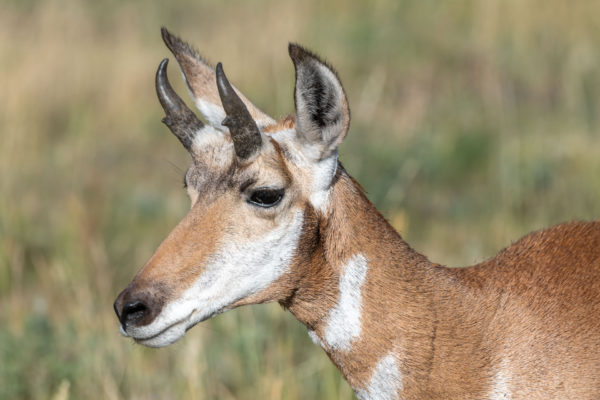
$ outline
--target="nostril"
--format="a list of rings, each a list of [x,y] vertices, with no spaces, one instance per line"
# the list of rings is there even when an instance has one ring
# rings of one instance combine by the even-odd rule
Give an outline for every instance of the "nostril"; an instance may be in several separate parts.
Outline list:
[[[146,315],[148,311],[148,307],[144,303],[140,301],[135,301],[124,304],[119,320],[124,327],[142,319]]]
[[[114,304],[114,308],[118,319],[121,325],[122,330],[127,332],[128,328],[145,326],[152,323],[155,317],[161,312],[164,302],[164,296],[161,295],[160,287],[156,286],[145,286],[140,289],[141,283],[130,284],[130,285],[117,296]]]

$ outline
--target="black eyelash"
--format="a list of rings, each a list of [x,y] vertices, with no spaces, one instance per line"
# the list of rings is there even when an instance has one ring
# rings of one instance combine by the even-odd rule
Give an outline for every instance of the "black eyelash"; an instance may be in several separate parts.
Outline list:
[[[186,189],[187,189],[188,186],[186,178],[188,177],[185,174],[183,177],[183,188]]]
[[[269,208],[275,206],[280,202],[283,197],[284,193],[284,189],[277,189],[261,188],[253,192],[248,200],[248,202],[257,206],[265,208]]]

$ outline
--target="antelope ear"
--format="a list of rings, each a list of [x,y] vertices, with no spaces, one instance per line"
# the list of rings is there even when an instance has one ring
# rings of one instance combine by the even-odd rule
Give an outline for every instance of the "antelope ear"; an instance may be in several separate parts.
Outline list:
[[[206,62],[190,45],[174,35],[170,33],[164,26],[161,30],[162,37],[165,43],[177,60],[183,73],[187,85],[190,90],[196,105],[202,115],[211,126],[220,130],[226,129],[221,124],[226,115],[221,103],[217,87],[216,80],[215,69]],[[235,88],[234,89],[240,98],[257,124],[262,127],[274,124],[274,120],[249,101],[249,100]]]
[[[309,151],[309,156],[317,160],[323,159],[334,153],[347,134],[350,120],[350,111],[344,90],[335,72],[315,55],[296,44],[289,44],[289,53],[295,67],[296,72],[295,95],[294,93],[296,112],[296,130],[300,139],[305,142],[303,147]]]

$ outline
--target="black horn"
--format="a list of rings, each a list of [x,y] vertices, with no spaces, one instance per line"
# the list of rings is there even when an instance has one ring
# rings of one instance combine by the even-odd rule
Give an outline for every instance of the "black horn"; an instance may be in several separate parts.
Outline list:
[[[168,58],[161,61],[156,74],[156,92],[161,105],[165,112],[166,116],[161,120],[173,133],[181,142],[187,150],[190,150],[194,135],[205,126],[192,111],[187,106],[174,90],[170,84],[167,75]]]
[[[261,134],[256,123],[246,107],[229,82],[223,70],[222,63],[217,63],[216,72],[217,85],[222,104],[226,114],[226,119],[221,123],[229,128],[237,156],[242,159],[246,159],[255,154],[256,151],[260,149],[262,142]]]

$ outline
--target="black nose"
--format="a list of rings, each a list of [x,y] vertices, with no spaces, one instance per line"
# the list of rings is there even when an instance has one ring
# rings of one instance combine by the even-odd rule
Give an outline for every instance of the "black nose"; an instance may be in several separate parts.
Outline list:
[[[144,285],[140,291],[140,283],[132,283],[119,294],[114,304],[114,309],[117,316],[123,329],[126,330],[135,326],[142,326],[150,324],[158,314],[159,315],[165,302],[165,297],[160,287],[151,285]]]
[[[117,314],[121,323],[124,328],[128,325],[136,324],[138,322],[144,319],[147,315],[149,311],[148,307],[141,301],[133,301],[127,303],[124,305],[120,315],[117,310]]]

